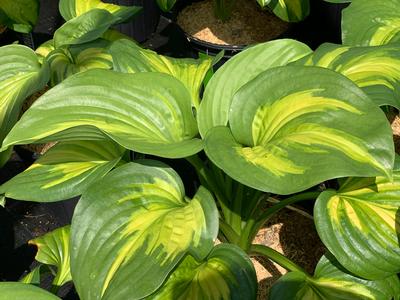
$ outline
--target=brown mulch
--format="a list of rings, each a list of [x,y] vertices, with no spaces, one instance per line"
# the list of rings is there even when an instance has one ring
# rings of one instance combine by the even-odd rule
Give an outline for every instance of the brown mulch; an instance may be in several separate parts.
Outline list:
[[[390,121],[393,133],[393,137],[395,148],[396,153],[400,154],[400,118],[398,114],[392,114],[388,116],[389,121]]]
[[[187,33],[201,40],[216,44],[225,45],[247,45],[267,41],[276,38],[289,29],[289,24],[281,20],[267,10],[262,10],[254,0],[236,0],[235,7],[232,13],[232,17],[228,21],[224,22],[214,16],[213,6],[214,0],[205,0],[194,3],[184,8],[178,17],[178,23],[183,29]]]
[[[6,31],[7,27],[2,25],[0,25],[0,34],[1,34]]]
[[[283,209],[265,224],[264,228],[260,230],[253,243],[266,245],[283,254],[287,257],[292,260],[312,275],[316,265],[321,257],[325,252],[325,248],[318,236],[312,219],[290,209]],[[287,273],[285,269],[267,259],[257,257],[252,259],[256,270],[259,287],[257,299],[263,300],[267,299],[270,287],[283,275]]]

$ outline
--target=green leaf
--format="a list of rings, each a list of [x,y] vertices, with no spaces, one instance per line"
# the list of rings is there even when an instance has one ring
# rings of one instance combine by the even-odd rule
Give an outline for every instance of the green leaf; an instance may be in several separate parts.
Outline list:
[[[187,256],[178,266],[169,277],[161,289],[146,299],[174,300],[179,299],[212,299],[231,300],[256,299],[257,291],[257,280],[255,270],[251,261],[245,252],[238,247],[232,244],[220,244],[213,249],[205,261],[198,262],[191,256]]]
[[[118,18],[106,10],[102,9],[93,9],[79,16],[68,21],[58,28],[54,34],[54,44],[56,48],[58,48],[64,45],[74,45],[89,42],[101,37],[109,28],[111,26],[117,22]]]
[[[355,46],[375,46],[399,42],[400,40],[400,0],[390,0],[380,1],[379,4],[374,0],[365,0],[361,1],[353,1],[348,8],[344,9],[342,13],[342,36],[343,44]]]
[[[29,33],[33,28],[37,21],[39,13],[39,0],[0,0],[0,24],[5,25],[15,31],[23,33]]]
[[[61,286],[68,282],[72,280],[71,276],[70,267],[70,225],[62,227],[55,230],[42,236],[29,241],[29,244],[35,245],[38,249],[35,259],[43,264],[55,266],[57,270],[55,277],[53,281],[53,285],[57,286]]]
[[[273,286],[270,292],[269,300],[301,300],[305,299],[322,300],[352,300],[356,299],[371,300],[388,300],[397,299],[400,294],[400,282],[396,275],[387,278],[374,281],[368,281],[354,276],[350,274],[334,261],[330,261],[326,256],[323,256],[317,266],[314,277],[308,277],[302,273],[298,272],[290,272],[279,279]]]
[[[269,0],[267,4],[269,8],[273,11],[273,13],[281,19],[285,21],[292,22],[298,22],[302,20],[309,15],[310,11],[310,4],[309,0]],[[257,1],[263,1],[259,0]]]
[[[40,45],[35,51],[35,52],[38,56],[42,58],[42,59],[47,57],[49,53],[55,50],[54,41],[52,38],[51,40],[49,40]]]
[[[9,45],[0,47],[0,133],[0,143],[5,137],[17,121],[24,101],[30,95],[44,88],[49,78],[49,71],[47,65],[41,66],[35,53],[30,48],[19,45]],[[0,154],[0,166],[5,162],[11,153],[11,149]]]
[[[229,123],[230,127],[215,127],[209,131],[205,139],[205,150],[208,157],[220,168],[235,180],[259,190],[280,194],[289,194],[301,191],[325,180],[347,176],[375,176],[381,174],[390,177],[394,161],[394,153],[391,129],[383,112],[355,85],[348,79],[337,73],[323,68],[286,66],[268,70],[244,86],[235,94],[230,108]]]
[[[4,195],[0,195],[0,206],[5,207],[6,201],[5,196]]]
[[[45,290],[30,284],[23,283],[17,282],[0,282],[0,300],[26,300],[30,299],[39,300],[60,300],[62,299],[50,293]]]
[[[91,69],[113,69],[113,64],[112,57],[104,47],[93,45],[94,46],[78,49],[82,51],[74,51],[78,53],[73,56],[73,51],[63,48],[57,49],[49,53],[46,60],[49,64],[51,72],[50,85],[55,86],[71,75]]]
[[[369,279],[379,279],[400,272],[400,248],[398,238],[400,233],[399,222],[400,194],[400,171],[394,171],[392,182],[383,177],[371,178],[350,178],[342,185],[338,191],[328,190],[322,193],[318,198],[314,208],[315,222],[319,235],[323,242],[343,266],[356,275]]]
[[[66,21],[70,20],[85,13],[94,9],[100,9],[105,10],[112,14],[116,17],[119,23],[124,22],[141,12],[142,8],[135,6],[125,6],[117,5],[109,3],[105,3],[99,0],[60,0],[59,5],[59,9],[61,14]]]
[[[233,96],[241,87],[256,77],[264,71],[277,66],[282,66],[299,59],[311,53],[311,49],[304,44],[293,40],[276,40],[251,47],[239,53],[225,63],[215,74],[207,84],[198,114],[198,123],[201,136],[204,138],[208,130],[215,126],[221,125],[225,126],[228,122],[229,111]]]
[[[5,194],[6,197],[14,199],[41,202],[50,202],[64,200],[80,195],[94,182],[101,178],[117,165],[125,151],[123,148],[111,141],[107,140],[101,141],[81,141],[63,142],[54,146],[25,171],[17,175],[5,183],[0,188],[0,193]]]
[[[176,2],[176,0],[156,0],[157,3],[161,10],[164,10],[162,11],[167,12],[171,10],[175,4]]]
[[[379,106],[390,105],[400,109],[400,47],[397,45],[390,45],[371,47],[350,47],[331,44],[323,44],[309,58],[304,60],[306,65],[323,67],[331,69],[344,75],[350,79],[355,83]]]
[[[40,286],[41,280],[41,276],[43,272],[43,265],[38,265],[38,266],[34,268],[34,269],[19,280],[19,282],[24,283],[32,284],[36,286]]]
[[[153,51],[144,49],[130,40],[121,40],[114,42],[110,48],[110,52],[113,58],[114,64],[114,69],[117,71],[126,73],[149,72],[159,72],[169,74],[180,80],[185,86],[191,94],[193,107],[198,108],[200,101],[199,95],[201,86],[207,72],[211,67],[213,62],[210,57],[204,57],[199,59],[181,58],[172,58],[160,55]]]
[[[149,295],[158,289],[172,270],[187,252],[197,259],[204,259],[211,250],[218,231],[218,212],[212,195],[201,186],[191,201],[185,196],[183,184],[177,174],[166,165],[155,161],[139,161],[135,163],[130,163],[118,168],[90,187],[84,194],[78,204],[72,221],[71,238],[71,246],[74,250],[71,257],[71,269],[74,282],[81,300],[94,299],[140,299]]]
[[[105,135],[111,138],[125,148],[138,152],[171,158],[186,157],[199,152],[203,146],[202,141],[194,137],[198,134],[195,119],[192,112],[190,96],[183,84],[176,79],[169,75],[157,73],[148,73],[126,74],[105,70],[98,69],[85,72],[71,76],[39,98],[34,104],[23,116],[10,133],[3,145],[3,150],[12,145],[17,144],[38,143],[52,141],[58,141],[98,139],[103,140]]]

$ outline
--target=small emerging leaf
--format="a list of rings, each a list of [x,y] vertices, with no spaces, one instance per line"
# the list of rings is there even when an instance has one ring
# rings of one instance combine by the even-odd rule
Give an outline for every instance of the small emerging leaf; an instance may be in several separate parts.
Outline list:
[[[35,245],[38,249],[35,259],[43,264],[55,266],[57,270],[55,277],[53,281],[53,285],[57,286],[61,286],[68,282],[72,280],[71,276],[70,267],[70,226],[64,226],[66,227],[59,228],[53,231],[42,236],[29,241],[29,244]]]

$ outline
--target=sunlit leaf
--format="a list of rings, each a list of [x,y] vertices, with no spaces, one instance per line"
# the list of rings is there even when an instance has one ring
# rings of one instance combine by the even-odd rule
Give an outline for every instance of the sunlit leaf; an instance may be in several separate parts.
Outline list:
[[[371,178],[350,178],[344,182],[338,191],[330,190],[325,191],[319,196],[315,205],[315,221],[318,232],[323,242],[343,266],[356,275],[369,279],[379,279],[400,272],[400,254],[399,237],[400,233],[399,222],[400,196],[400,171],[395,171],[393,175],[393,182],[383,177]]]
[[[343,74],[354,82],[369,95],[372,100],[378,105],[390,105],[400,109],[400,45],[390,45],[371,47],[351,47],[332,44],[324,44],[315,51],[313,55],[306,59],[304,59],[305,65],[325,67]]]
[[[141,48],[140,46],[129,40],[119,40],[114,42],[110,48],[110,52],[113,57],[115,70],[126,73],[149,72],[159,72],[169,74],[180,80],[186,87],[191,94],[193,106],[197,108],[199,106],[200,100],[199,94],[202,83],[207,72],[211,68],[213,60],[209,57],[205,57],[197,59],[185,58],[173,58],[160,55],[153,51]]]
[[[103,140],[106,135],[124,147],[138,152],[171,158],[184,157],[197,153],[203,148],[203,142],[195,137],[198,133],[195,119],[192,112],[190,96],[187,90],[181,82],[169,75],[157,73],[146,73],[126,74],[97,69],[88,71],[71,76],[39,98],[23,116],[8,136],[3,145],[3,150],[14,144],[38,143],[52,141],[57,141],[97,139]]]
[[[204,259],[212,248],[218,229],[218,212],[212,195],[205,188],[200,187],[193,199],[186,198],[183,185],[178,175],[166,165],[155,161],[139,161],[118,168],[90,187],[80,199],[72,221],[71,236],[71,246],[73,250],[71,258],[71,270],[75,286],[81,299],[110,299],[114,300],[131,299],[140,299],[149,295],[160,287],[168,275],[187,252],[199,260]]]
[[[308,0],[267,0],[266,3],[260,3],[267,6],[280,18],[285,21],[292,22],[298,22],[302,20],[309,15],[310,11],[310,1]],[[258,2],[263,1],[264,0],[258,0]]]
[[[126,6],[118,5],[110,3],[105,3],[100,0],[60,0],[59,5],[60,12],[64,19],[67,21],[76,17],[82,15],[87,12],[94,9],[100,9],[105,10],[114,15],[118,19],[118,23],[123,22],[134,16],[140,12],[142,8],[135,6]]]
[[[299,272],[290,272],[279,279],[273,286],[270,292],[269,299],[274,300],[302,300],[306,299],[321,300],[353,300],[357,299],[370,300],[387,300],[398,299],[400,292],[400,283],[398,278],[395,274],[387,278],[374,281],[369,281],[353,276],[334,261],[330,261],[327,257],[323,256],[317,265],[314,277],[308,277],[304,274]]]
[[[225,63],[215,74],[208,83],[200,107],[198,115],[199,130],[201,135],[204,137],[208,130],[215,126],[221,125],[225,126],[228,122],[228,117],[233,95],[244,85],[256,77],[264,71],[277,66],[282,66],[299,59],[311,53],[311,49],[304,44],[293,40],[278,40],[257,45],[249,48],[236,55]]]
[[[49,78],[49,71],[47,65],[42,66],[39,62],[37,56],[30,48],[19,45],[9,45],[0,47],[0,143],[16,122],[19,116],[23,103],[27,97],[36,92],[41,90],[46,84]],[[0,161],[4,163],[11,151],[0,153]]]
[[[400,0],[387,0],[378,2],[375,0],[363,0],[361,1],[352,1],[349,7],[343,10],[342,16],[342,36],[343,44],[347,45],[362,46],[374,46],[392,43],[396,43],[400,41]]]
[[[50,202],[68,199],[82,194],[90,184],[101,178],[117,165],[121,158],[125,150],[113,142],[106,140],[101,141],[82,141],[62,142],[54,146],[26,170],[0,186],[0,193],[5,194],[6,197],[14,199],[42,202]]]
[[[348,79],[338,73],[322,68],[285,66],[266,71],[244,86],[236,93],[230,106],[229,127],[215,127],[208,132],[205,141],[205,150],[209,158],[235,180],[259,190],[281,194],[289,194],[301,191],[327,179],[348,176],[375,176],[380,174],[390,177],[394,159],[392,132],[384,114],[361,90]]]

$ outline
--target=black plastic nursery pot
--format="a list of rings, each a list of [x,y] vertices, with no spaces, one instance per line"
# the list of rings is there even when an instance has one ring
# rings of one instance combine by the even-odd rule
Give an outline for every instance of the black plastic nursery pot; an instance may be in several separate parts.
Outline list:
[[[305,43],[314,49],[324,42],[341,43],[341,11],[349,4],[337,4],[324,2],[323,0],[311,0],[310,15],[304,21],[297,23],[291,23],[287,31],[273,39],[290,38],[295,39]],[[249,45],[220,45],[201,40],[185,32],[177,23],[177,18],[180,12],[187,6],[191,4],[203,0],[191,0],[187,1],[178,1],[172,12],[165,15],[179,29],[177,30],[190,45],[194,52],[200,52],[214,56],[222,51],[226,52],[224,56],[225,60],[245,49]]]
[[[142,12],[138,15],[132,20],[126,23],[117,25],[116,28],[122,33],[134,39],[138,42],[141,43],[148,39],[156,30],[160,17],[161,13],[155,0],[105,0],[104,2],[112,3],[120,5],[131,6],[137,6],[142,7]]]

